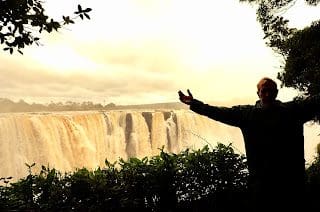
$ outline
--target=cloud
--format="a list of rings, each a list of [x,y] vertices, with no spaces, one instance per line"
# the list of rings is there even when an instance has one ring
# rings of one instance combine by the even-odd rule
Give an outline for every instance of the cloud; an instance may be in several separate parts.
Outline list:
[[[139,68],[135,69],[121,66],[120,68],[115,65],[103,66],[104,70],[98,70],[94,72],[72,72],[68,73],[51,71],[49,67],[38,66],[31,63],[10,63],[5,67],[1,68],[0,83],[0,88],[4,97],[8,97],[36,99],[43,97],[43,99],[50,99],[50,97],[57,99],[75,99],[83,101],[91,100],[94,96],[99,102],[107,97],[114,102],[124,104],[126,99],[136,100],[138,96],[144,96],[149,93],[157,95],[164,95],[174,90],[174,84],[170,75],[166,74],[154,74]],[[146,103],[152,103],[147,100],[142,100]],[[21,62],[24,59],[20,58]]]

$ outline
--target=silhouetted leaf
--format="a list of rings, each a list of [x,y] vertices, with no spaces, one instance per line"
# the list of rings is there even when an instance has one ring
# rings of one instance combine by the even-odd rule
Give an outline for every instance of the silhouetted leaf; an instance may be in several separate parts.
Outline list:
[[[87,13],[93,10],[90,8],[85,8],[87,9],[83,10],[84,13]]]
[[[88,14],[84,13],[85,17],[88,19],[90,19],[90,16]]]
[[[80,4],[78,4],[78,11],[81,12],[82,12],[82,8]]]

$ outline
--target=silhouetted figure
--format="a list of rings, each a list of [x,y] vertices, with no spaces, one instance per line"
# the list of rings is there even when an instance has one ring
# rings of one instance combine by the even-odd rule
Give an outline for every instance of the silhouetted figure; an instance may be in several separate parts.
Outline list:
[[[188,89],[188,95],[184,95],[180,90],[179,95],[180,101],[190,106],[191,110],[199,114],[207,116],[212,119],[240,128],[243,134],[249,173],[249,188],[251,188],[253,201],[252,205],[255,211],[288,211],[299,208],[304,208],[303,201],[304,196],[305,174],[304,143],[303,126],[305,122],[313,119],[320,110],[320,96],[316,96],[301,100],[286,102],[284,103],[276,99],[278,91],[276,82],[269,78],[262,78],[257,85],[259,99],[255,105],[241,105],[230,107],[223,107],[211,106],[193,98],[191,93]]]

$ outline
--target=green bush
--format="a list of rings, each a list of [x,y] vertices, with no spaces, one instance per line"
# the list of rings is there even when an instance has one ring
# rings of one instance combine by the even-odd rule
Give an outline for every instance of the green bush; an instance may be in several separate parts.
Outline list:
[[[115,163],[106,162],[106,167],[90,171],[85,168],[79,169],[71,173],[62,173],[57,170],[42,166],[41,172],[36,174],[32,173],[32,168],[35,164],[28,165],[29,175],[16,182],[10,183],[11,178],[1,178],[3,184],[0,188],[0,211],[7,211],[15,210],[22,211],[135,211],[224,211],[245,208],[247,197],[247,179],[248,175],[245,156],[236,154],[231,145],[218,144],[212,151],[207,146],[199,150],[186,150],[178,154],[167,153],[162,150],[159,155],[143,159],[131,158],[126,161],[121,159]]]

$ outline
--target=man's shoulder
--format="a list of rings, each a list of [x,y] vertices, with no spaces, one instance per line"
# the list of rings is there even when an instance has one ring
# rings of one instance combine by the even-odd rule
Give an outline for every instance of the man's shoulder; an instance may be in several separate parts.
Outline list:
[[[236,105],[232,106],[232,108],[242,110],[251,110],[257,107],[254,105],[246,104],[244,105]]]

